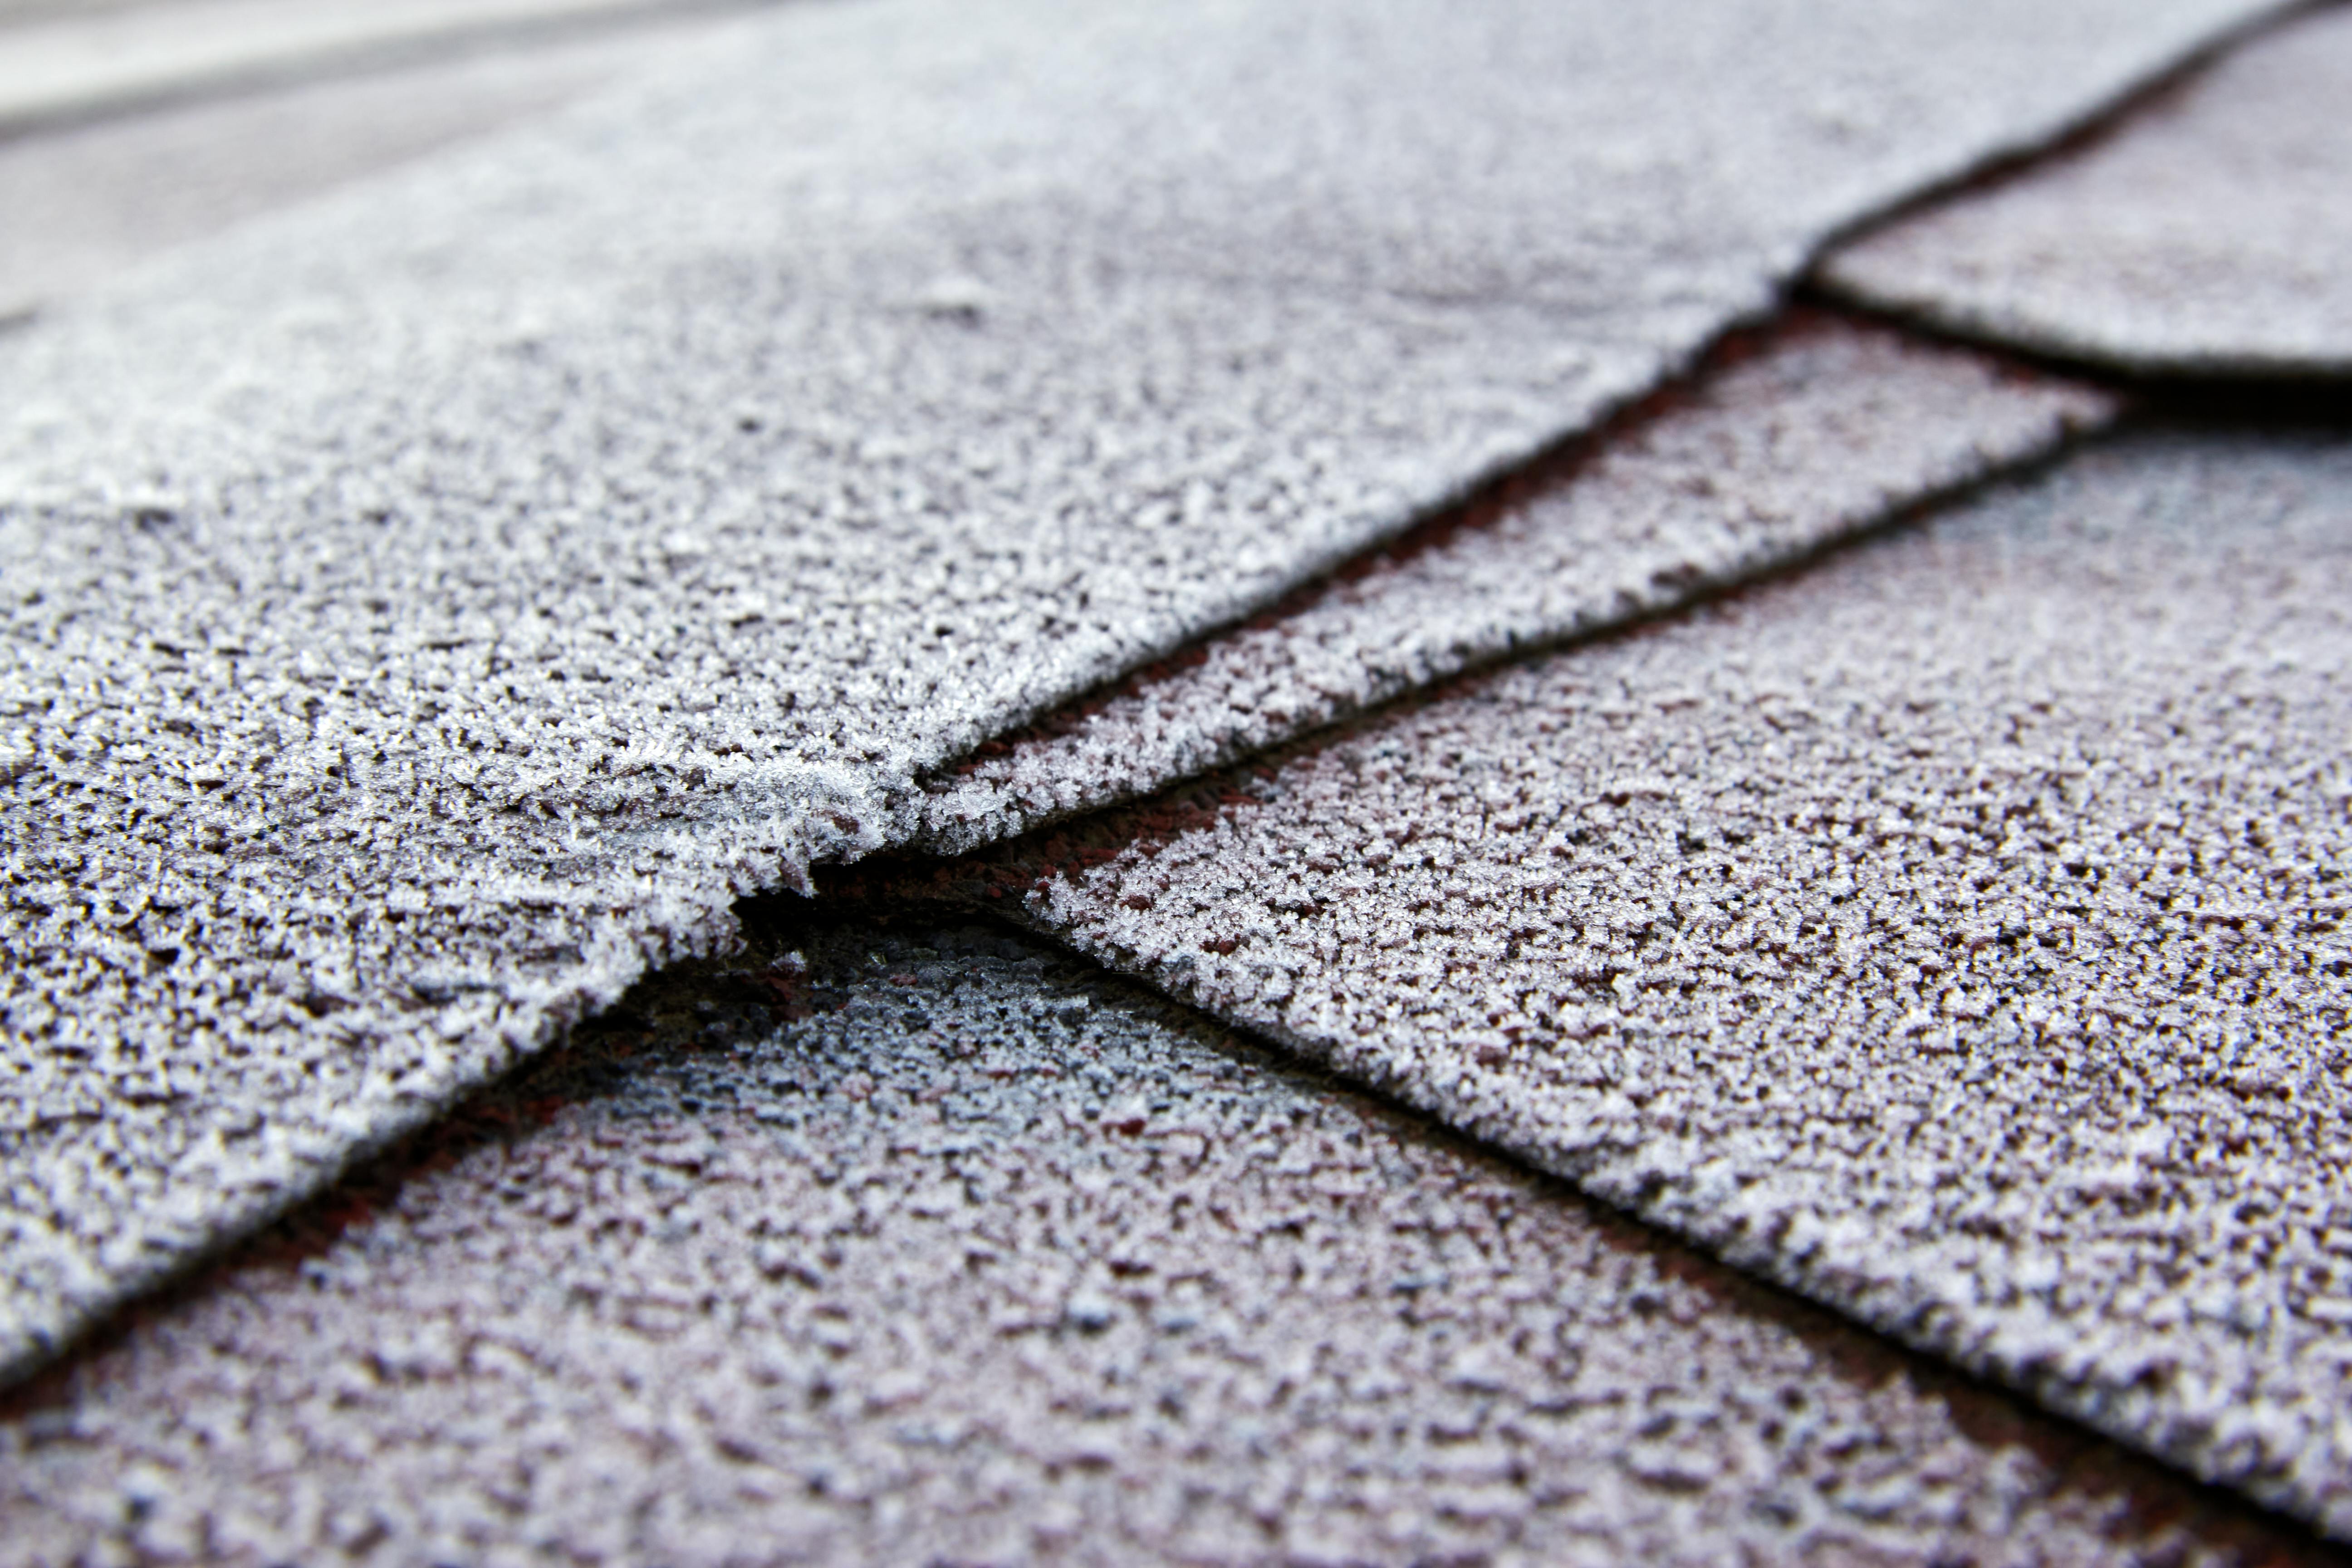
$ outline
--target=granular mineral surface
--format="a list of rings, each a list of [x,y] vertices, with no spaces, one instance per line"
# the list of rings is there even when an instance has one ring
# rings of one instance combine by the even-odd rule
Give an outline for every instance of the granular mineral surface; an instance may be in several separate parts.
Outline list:
[[[689,965],[646,984],[548,1066],[520,1079],[0,1406],[0,1557],[11,1562],[735,1563],[833,1562],[1723,1563],[2288,1565],[2332,1558],[2248,1510],[1596,1209],[1570,1192],[1071,959],[997,930],[833,922],[761,941],[729,964]]]
[[[1816,568],[1603,642],[1498,672],[1166,800],[1021,842],[1012,852],[907,879],[1025,914],[1095,955],[1284,1040],[1882,1328],[1996,1374],[2192,1468],[2342,1530],[2352,1522],[2352,1455],[2339,1416],[2352,1393],[2352,1209],[2345,1204],[2352,847],[2352,448],[2338,435],[2256,437],[2191,431],[2121,439]]]
[[[1761,0],[1661,12],[1589,1],[1066,6],[1051,0],[877,0],[780,9],[668,54],[596,103],[236,228],[0,342],[0,1371],[29,1365],[129,1294],[270,1215],[614,999],[646,967],[724,942],[735,899],[884,846],[918,773],[1292,587],[1651,389],[1734,321],[1760,314],[1832,235],[1932,184],[2059,133],[2263,6],[2242,0],[1821,4],[1798,26]]]

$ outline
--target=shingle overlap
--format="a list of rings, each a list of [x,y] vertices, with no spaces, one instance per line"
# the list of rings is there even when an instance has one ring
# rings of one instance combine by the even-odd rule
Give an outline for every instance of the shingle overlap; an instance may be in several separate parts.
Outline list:
[[[1828,235],[1912,192],[2064,129],[2192,47],[2269,8],[2248,0],[1822,6],[1557,5],[968,5],[890,1],[787,12],[663,66],[640,88],[550,125],[248,226],[0,344],[0,705],[5,1152],[0,1167],[0,1364],[22,1368],[112,1303],[441,1110],[659,963],[725,940],[734,897],[878,847],[919,775],[1093,683],[1275,596],[1658,383],[1733,320],[1761,312]]]
[[[0,1557],[203,1554],[210,1562],[856,1562],[1707,1563],[2277,1564],[2330,1560],[2293,1532],[1683,1249],[1128,985],[1000,931],[824,922],[648,983],[565,1057],[488,1095],[464,1118],[0,1409]]]
[[[2141,374],[2314,377],[2352,375],[2352,289],[2341,258],[2352,252],[2352,204],[2345,200],[2346,169],[2352,164],[2352,118],[2344,113],[2347,80],[2352,80],[2352,10],[2325,5],[2239,47],[2062,155],[2029,163],[1996,183],[1921,209],[1830,256],[1819,276],[1838,295],[1975,337]]]
[[[1488,676],[1194,788],[905,881],[1016,910],[1089,953],[1297,1047],[1893,1333],[1998,1375],[2134,1442],[2342,1532],[2352,1528],[2352,1458],[2341,1422],[2352,1364],[2352,1212],[2345,1207],[2352,785],[2342,739],[2352,728],[2352,449],[2338,437],[2188,432],[2122,439],[1812,570],[1629,634]]]

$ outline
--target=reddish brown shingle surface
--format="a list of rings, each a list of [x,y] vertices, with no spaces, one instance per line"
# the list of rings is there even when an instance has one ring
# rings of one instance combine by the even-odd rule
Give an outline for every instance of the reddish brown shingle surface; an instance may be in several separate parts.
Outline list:
[[[939,874],[949,889],[991,896],[1101,959],[1292,1044],[1888,1331],[1992,1372],[2189,1468],[2344,1530],[2352,1506],[2352,1458],[2337,1418],[2352,1388],[2352,1214],[2343,1206],[2351,886],[2352,451],[2340,437],[2185,435],[2121,441],[1807,573],[1609,641],[1514,668],[1181,795]]]
[[[2297,377],[2352,375],[2352,286],[2341,259],[2352,251],[2352,204],[2345,198],[2352,153],[2352,118],[2344,111],[2352,69],[2352,10],[2324,5],[2251,42],[2107,128],[2079,151],[2027,165],[1993,185],[1927,208],[1832,256],[1820,276],[1838,294],[1974,336],[2138,373]]]
[[[417,1158],[379,1172],[7,1404],[0,1425],[0,1560],[45,1562],[187,1553],[215,1562],[1015,1562],[1706,1563],[2273,1564],[2326,1560],[2291,1533],[1592,1207],[1563,1190],[1061,956],[982,931],[850,925],[795,932],[804,962],[771,966],[772,946],[644,986],[593,1041],[480,1103]]]

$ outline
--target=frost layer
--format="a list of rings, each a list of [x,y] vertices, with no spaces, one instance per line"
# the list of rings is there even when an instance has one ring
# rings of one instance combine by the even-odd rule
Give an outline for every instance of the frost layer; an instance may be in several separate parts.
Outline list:
[[[1056,818],[1142,795],[1479,664],[1629,622],[1804,557],[1930,500],[2044,453],[2116,416],[2112,395],[2016,365],[1825,316],[1808,315],[1729,344],[1698,374],[1465,511],[1450,514],[1261,616],[998,742],[931,781],[908,808],[912,844],[957,853]]]
[[[1830,256],[1820,276],[1836,294],[2010,345],[2152,374],[2301,376],[2352,374],[2352,279],[2342,259],[2352,253],[2352,118],[2345,112],[2346,82],[2352,79],[2352,11],[2327,5],[2277,28],[2129,115],[2083,148],[2027,167],[2011,178],[1922,210]]]
[[[1544,1],[1072,5],[893,1],[783,10],[680,57],[601,106],[243,230],[0,348],[0,1367],[23,1363],[142,1281],[262,1216],[618,994],[645,966],[726,940],[733,899],[876,847],[915,773],[1286,589],[1654,384],[1734,318],[1759,312],[1828,234],[1908,193],[2061,128],[2258,5],[2232,0],[1819,5],[1713,0],[1699,12]]]
[[[934,874],[950,892],[1021,911],[1085,951],[1292,1043],[1753,1268],[2341,1534],[2352,1531],[2352,1207],[2345,1200],[2352,1011],[2352,447],[2338,439],[2149,437],[2118,445],[1820,568],[1604,643],[1500,673],[1251,771]]]
[[[2333,1560],[2293,1531],[1595,1208],[1562,1189],[1076,962],[991,930],[924,929],[803,931],[792,957],[758,944],[732,973],[686,965],[649,983],[570,1047],[217,1269],[0,1407],[0,1555],[15,1561],[436,1563],[1883,1563],[2278,1565]]]

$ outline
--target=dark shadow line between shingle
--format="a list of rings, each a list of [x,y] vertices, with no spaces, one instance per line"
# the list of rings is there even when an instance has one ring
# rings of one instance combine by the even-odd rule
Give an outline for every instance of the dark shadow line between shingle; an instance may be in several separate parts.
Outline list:
[[[2226,26],[2170,64],[2111,100],[2086,111],[2032,145],[1991,157],[1949,177],[1921,185],[1895,202],[1840,226],[1816,246],[1801,274],[1807,279],[1831,253],[1878,229],[1893,226],[1954,198],[1997,188],[2031,174],[2037,166],[2082,153],[2127,132],[2140,113],[2185,90],[2228,55],[2263,35],[2342,4],[2346,0],[2279,0],[2274,4]]]
[[[1916,526],[1944,510],[1993,488],[2030,481],[2090,447],[2143,427],[2140,397],[2108,377],[2103,384],[2125,395],[2116,419],[2098,430],[2061,433],[2040,451],[1917,491],[1867,523],[1693,587],[1672,603],[1639,609],[1554,634],[1517,639],[1507,648],[1477,656],[1442,677],[1299,729],[1275,742],[1170,775],[1147,793],[1037,814],[1017,833],[949,857],[915,847],[886,849],[853,863],[865,875],[979,857],[1092,816],[1195,788],[1206,781],[1248,765],[1276,765],[1454,694],[1502,668],[1625,637],[1767,585],[1805,574],[1827,561]],[[1084,692],[991,744],[1051,737],[1077,729],[1091,709],[1150,686],[1157,671],[1180,667],[1228,637],[1307,607],[1358,566],[1438,549],[1457,534],[1496,521],[1510,506],[1565,484],[1607,442],[1691,393],[1725,349],[1757,340],[1763,329],[1743,329],[1725,336],[1698,367],[1620,412],[1603,425],[1497,482],[1471,501],[1426,520],[1406,534],[1365,551],[1342,568],[1291,589],[1276,607],[1190,639],[1152,664]],[[814,887],[843,867],[811,867]],[[2066,378],[2095,386],[2103,382],[2074,368]],[[926,781],[944,779],[959,763],[925,774]]]
[[[1285,594],[1276,605],[1188,639],[1150,664],[1090,689],[989,742],[993,747],[1072,732],[1099,704],[1142,691],[1238,632],[1269,625],[1306,609],[1363,569],[1433,552],[1465,532],[1490,525],[1510,509],[1572,482],[1577,471],[1615,440],[1693,395],[1712,371],[1768,341],[1768,334],[1811,321],[1867,321],[1918,339],[2005,358],[2027,368],[2110,392],[2121,404],[2116,418],[2098,429],[2063,433],[2037,452],[1914,494],[1870,522],[1693,588],[1671,604],[1643,609],[1475,658],[1440,679],[1300,729],[1276,742],[1171,775],[1143,795],[1039,813],[1016,835],[947,858],[917,847],[887,850],[856,863],[867,869],[935,864],[975,855],[1127,805],[1179,793],[1248,763],[1274,763],[1328,744],[1392,715],[1414,711],[1506,667],[1611,640],[1813,570],[1825,562],[1920,525],[1940,511],[1989,490],[2029,482],[2090,449],[2157,428],[2352,433],[2352,380],[2318,374],[2273,377],[2121,374],[2107,366],[2021,350],[1801,290],[1781,315],[1724,332],[1690,370],[1448,509]],[[926,782],[951,777],[961,763],[926,773]]]
[[[741,900],[748,947],[784,952],[821,927],[910,928],[914,932],[981,925],[1065,956],[1097,983],[1185,1014],[1202,1048],[1230,1055],[1235,1036],[1316,1090],[1356,1099],[1435,1146],[1507,1165],[1532,1176],[1548,1197],[1591,1214],[1617,1244],[1635,1244],[1670,1270],[1718,1275],[1749,1293],[1749,1305],[1810,1339],[1826,1330],[1853,1335],[1900,1369],[1924,1398],[1939,1398],[1963,1431],[1990,1410],[2015,1423],[2007,1435],[2050,1467],[2049,1496],[2073,1489],[2128,1497],[2135,1523],[2154,1533],[2183,1514],[2203,1514],[2220,1527],[2285,1536],[2299,1560],[2352,1563],[2352,1549],[2230,1486],[2204,1480],[2076,1416],[1817,1300],[1769,1276],[1734,1262],[1499,1145],[1475,1137],[1378,1086],[1360,1081],[1263,1032],[1233,1023],[1069,946],[1054,933],[972,909],[864,895],[818,900],[771,893]],[[614,1079],[685,1059],[683,1051],[626,1066],[636,1051],[601,1043],[631,1028],[634,998],[699,969],[712,991],[765,1003],[739,961],[702,958],[649,972],[605,1013],[566,1030],[555,1044],[468,1094],[446,1115],[352,1163],[331,1184],[289,1205],[264,1226],[189,1259],[138,1295],[100,1315],[41,1365],[0,1392],[0,1423],[33,1425],[77,1402],[72,1382],[80,1364],[121,1348],[142,1328],[194,1305],[231,1270],[273,1265],[293,1271],[326,1256],[348,1230],[365,1224],[408,1188],[482,1149],[528,1140],[566,1106],[592,1104],[624,1089],[618,1081],[559,1097],[524,1097],[534,1078],[608,1074]],[[2151,1500],[2168,1513],[2142,1513]]]
[[[1980,353],[2011,351],[1830,297],[1811,282],[1822,262],[1843,245],[1962,192],[1994,183],[2115,132],[2141,106],[2171,92],[2261,34],[2347,0],[2276,0],[2273,5],[2217,31],[2168,66],[2029,140],[2029,144],[1990,154],[1822,231],[1785,276],[1769,279],[1770,299],[1755,308],[1737,312],[1696,346],[1663,364],[1649,388],[1598,405],[1582,423],[1455,485],[1402,521],[1283,586],[1200,628],[1163,654],[1140,659],[1073,699],[1005,715],[997,731],[925,769],[924,779],[945,776],[989,745],[1050,729],[1063,714],[1117,695],[1186,654],[1322,593],[1334,579],[1393,550],[1414,551],[1412,542],[1429,531],[1450,532],[1463,517],[1499,509],[1526,489],[1559,482],[1604,441],[1695,388],[1707,370],[1751,342],[1805,315],[1823,313],[1886,323],[1927,340],[1956,342]],[[2112,371],[2053,360],[2051,367],[2072,379],[2114,383]],[[2012,353],[2022,363],[2044,363],[2030,353]]]

